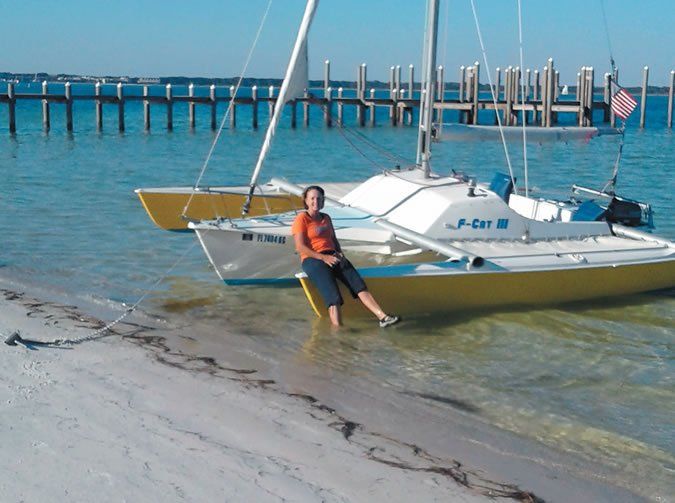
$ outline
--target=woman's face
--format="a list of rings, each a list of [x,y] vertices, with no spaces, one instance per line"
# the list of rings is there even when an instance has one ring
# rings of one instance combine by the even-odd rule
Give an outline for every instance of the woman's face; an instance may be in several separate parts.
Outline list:
[[[319,211],[323,208],[324,204],[324,198],[318,190],[314,189],[308,191],[305,199],[305,203],[309,211],[313,213]]]

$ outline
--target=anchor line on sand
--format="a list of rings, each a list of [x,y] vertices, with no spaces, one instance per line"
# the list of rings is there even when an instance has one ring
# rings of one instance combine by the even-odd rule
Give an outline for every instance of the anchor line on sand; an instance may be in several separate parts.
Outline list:
[[[156,287],[163,282],[166,278],[183,260],[187,255],[196,245],[196,241],[191,244],[171,266],[149,287],[145,291],[134,304],[128,307],[119,317],[88,334],[75,338],[62,338],[46,341],[24,338],[18,330],[11,333],[4,341],[6,345],[15,346],[19,343],[26,345],[49,347],[58,347],[66,345],[72,346],[91,341],[104,337],[114,335],[121,335],[112,331],[113,327],[118,324],[138,308],[143,301],[153,292]]]

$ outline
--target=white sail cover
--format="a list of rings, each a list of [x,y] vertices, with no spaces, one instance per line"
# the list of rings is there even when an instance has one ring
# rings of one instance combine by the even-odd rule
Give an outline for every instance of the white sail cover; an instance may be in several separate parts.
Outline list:
[[[308,86],[308,68],[307,37],[319,0],[308,0],[304,14],[283,82],[275,105],[274,110],[250,183],[251,195],[256,184],[264,161],[268,152],[285,104],[290,101],[303,96],[305,90]],[[245,204],[245,213],[247,209]]]

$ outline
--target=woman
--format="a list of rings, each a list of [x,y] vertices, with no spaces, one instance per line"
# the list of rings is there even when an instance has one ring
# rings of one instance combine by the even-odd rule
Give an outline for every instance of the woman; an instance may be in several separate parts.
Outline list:
[[[303,270],[316,286],[328,307],[331,323],[335,326],[341,325],[341,306],[343,302],[337,283],[338,278],[347,286],[354,298],[358,298],[378,319],[381,328],[397,323],[400,317],[386,314],[368,291],[365,283],[354,267],[344,256],[334,230],[330,216],[319,211],[323,208],[325,194],[323,188],[316,186],[308,186],[303,192],[303,203],[306,211],[298,214],[292,227],[296,248],[301,257]]]

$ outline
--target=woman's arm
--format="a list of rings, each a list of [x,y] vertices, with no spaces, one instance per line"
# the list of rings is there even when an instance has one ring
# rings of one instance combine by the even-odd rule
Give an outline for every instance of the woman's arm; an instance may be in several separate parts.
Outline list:
[[[331,267],[340,262],[338,257],[331,255],[325,255],[317,252],[308,246],[308,241],[306,236],[303,232],[294,233],[294,238],[296,250],[302,255],[314,258],[322,261]]]

